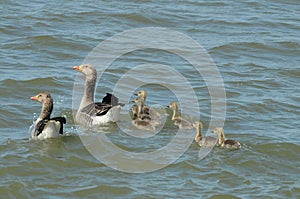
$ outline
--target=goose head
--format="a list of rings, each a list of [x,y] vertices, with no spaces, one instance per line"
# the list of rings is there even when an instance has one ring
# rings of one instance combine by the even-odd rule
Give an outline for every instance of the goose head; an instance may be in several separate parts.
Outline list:
[[[173,102],[170,103],[167,107],[168,107],[174,110],[178,110],[178,106],[179,106],[178,102],[173,101]]]
[[[45,91],[47,92],[42,92],[40,93],[35,96],[31,97],[31,100],[33,100],[41,102],[42,104],[45,103],[45,102],[50,100],[51,102],[52,98],[49,92]]]
[[[145,101],[147,96],[147,92],[144,90],[140,90],[142,91],[138,91],[138,93],[134,95],[138,96],[138,98],[143,99]]]
[[[86,75],[87,76],[93,76],[97,74],[96,69],[90,64],[82,64],[84,65],[74,66],[73,69],[82,73]]]
[[[213,133],[215,133],[219,135],[225,134],[224,133],[224,132],[223,128],[215,128],[213,131]]]
[[[42,103],[42,108],[41,113],[39,117],[40,121],[42,119],[49,118],[50,120],[50,116],[52,112],[53,108],[53,100],[49,92],[45,91],[47,92],[42,92],[35,96],[31,97],[31,100],[34,100],[39,102]]]

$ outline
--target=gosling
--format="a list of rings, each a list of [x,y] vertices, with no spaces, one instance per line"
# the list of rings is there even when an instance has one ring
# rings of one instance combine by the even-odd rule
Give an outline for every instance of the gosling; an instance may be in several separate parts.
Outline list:
[[[199,122],[196,122],[196,125],[197,133],[194,139],[195,141],[200,147],[205,146],[214,146],[216,144],[217,140],[217,138],[209,136],[205,137],[204,138],[202,134],[203,126],[203,125],[201,121],[197,121]]]
[[[180,116],[178,111],[179,107],[179,103],[174,101],[170,103],[167,107],[171,108],[173,111],[172,121],[174,121],[174,124],[178,126],[180,130],[181,129],[194,129],[194,125],[185,119]]]
[[[218,134],[219,138],[218,142],[219,146],[219,147],[224,148],[233,149],[237,149],[241,148],[241,144],[238,141],[230,139],[226,139],[225,137],[223,128],[216,128],[212,131],[217,134]]]
[[[131,111],[132,109],[133,114],[132,123],[137,129],[151,131],[155,131],[156,129],[156,127],[150,122],[152,121],[147,119],[149,118],[144,118],[148,116],[146,115],[139,115],[138,112],[138,106],[132,106]]]

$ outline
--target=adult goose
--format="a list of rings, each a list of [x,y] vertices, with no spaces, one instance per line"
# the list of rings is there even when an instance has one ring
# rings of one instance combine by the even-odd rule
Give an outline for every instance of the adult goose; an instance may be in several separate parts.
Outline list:
[[[73,69],[80,72],[84,74],[86,78],[85,85],[84,93],[81,101],[80,106],[75,118],[76,122],[84,126],[91,126],[105,124],[111,122],[116,122],[119,120],[121,107],[125,105],[118,102],[118,98],[108,92],[101,102],[94,102],[94,94],[96,83],[97,75],[97,71],[92,65],[88,64],[84,64],[79,66],[74,66]]]
[[[59,137],[59,134],[63,134],[63,124],[65,124],[67,120],[63,117],[58,117],[50,118],[53,108],[53,100],[49,92],[42,92],[37,95],[30,98],[33,100],[38,101],[43,104],[42,105],[42,109],[40,114],[37,120],[35,121],[33,131],[32,129],[31,136],[32,138],[37,139],[55,138]]]
[[[230,139],[226,139],[225,137],[223,128],[216,128],[212,131],[217,134],[218,134],[219,138],[218,145],[219,143],[219,147],[224,148],[234,149],[238,149],[241,148],[241,144],[238,141]]]
[[[194,139],[195,141],[200,147],[205,146],[212,146],[216,144],[217,140],[217,138],[209,136],[205,137],[202,135],[203,125],[201,121],[197,121],[199,122],[196,122],[196,125],[197,133]]]
[[[180,130],[181,129],[194,129],[194,125],[185,119],[180,116],[179,113],[178,108],[179,110],[179,106],[178,102],[173,101],[173,102],[170,103],[167,107],[171,108],[173,111],[172,121],[174,121],[174,124],[178,126]]]

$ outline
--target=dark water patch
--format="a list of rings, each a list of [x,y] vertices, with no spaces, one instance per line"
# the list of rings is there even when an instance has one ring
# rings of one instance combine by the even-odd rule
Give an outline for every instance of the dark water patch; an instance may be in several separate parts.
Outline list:
[[[278,74],[284,76],[288,78],[299,78],[300,76],[300,69],[298,68],[293,68],[289,69],[284,69],[279,71]]]
[[[136,13],[129,13],[125,14],[117,13],[110,16],[115,17],[122,19],[122,20],[126,20],[128,24],[128,20],[132,22],[133,23],[149,24],[153,24],[154,22],[153,18],[147,17],[144,15],[143,15]]]
[[[300,160],[298,155],[300,151],[300,146],[292,143],[271,143],[267,144],[263,144],[255,147],[258,152],[262,152],[267,155],[271,157],[276,158],[281,161],[286,161],[292,163],[298,167],[300,166],[299,164],[299,160]]]
[[[294,45],[299,45],[294,43],[288,42],[268,43],[262,44],[264,43],[250,42],[242,42],[244,43],[236,42],[232,42],[227,44],[220,46],[212,48],[211,50],[215,52],[229,53],[246,54],[244,53],[248,51],[248,52],[265,53],[280,54],[280,56],[284,55],[284,54],[288,55],[292,54],[297,53],[295,50],[288,47],[286,47],[290,45],[294,47]]]
[[[231,194],[217,194],[212,196],[211,195],[210,199],[240,199],[240,197],[235,196]]]
[[[40,92],[45,91],[49,91],[51,94],[51,90],[56,92],[52,92],[54,96],[55,95],[60,94],[59,90],[64,90],[64,82],[60,81],[53,77],[39,78],[31,79],[30,75],[26,76],[28,77],[24,76],[22,77],[30,80],[19,80],[7,79],[3,81],[0,82],[0,87],[5,88],[10,87],[10,89],[2,89],[1,91],[1,95],[6,97],[4,98],[10,98],[23,99],[25,98],[30,99],[30,97],[39,93]],[[26,88],[26,93],[20,91],[25,88]],[[11,90],[13,90],[16,92],[11,92]],[[63,93],[65,92],[60,92]]]

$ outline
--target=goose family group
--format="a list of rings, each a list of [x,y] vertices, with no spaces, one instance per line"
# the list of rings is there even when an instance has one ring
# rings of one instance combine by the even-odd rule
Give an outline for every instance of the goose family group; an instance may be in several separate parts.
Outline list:
[[[76,114],[75,119],[76,123],[83,126],[88,127],[110,123],[119,121],[121,108],[124,104],[119,102],[118,98],[112,94],[106,92],[106,96],[102,100],[102,102],[94,102],[94,95],[97,77],[97,71],[91,64],[84,64],[79,66],[74,66],[73,69],[81,73],[85,76],[85,86],[79,108]],[[31,137],[34,139],[56,138],[63,134],[63,125],[66,124],[66,117],[50,117],[53,109],[53,99],[49,92],[42,92],[30,99],[40,102],[42,105],[42,109],[40,115],[34,123],[31,133]],[[216,128],[212,131],[219,136],[217,138],[209,136],[205,137],[202,135],[203,125],[201,121],[195,123],[191,123],[180,115],[179,110],[179,103],[174,101],[167,106],[173,111],[172,120],[175,126],[178,126],[179,129],[196,129],[196,134],[194,141],[200,146],[209,146],[216,143],[222,148],[232,148],[234,149],[241,148],[241,144],[238,141],[225,138],[224,132],[223,128]],[[131,108],[132,116],[132,120],[131,122],[134,127],[140,130],[151,131],[155,131],[158,127],[162,125],[162,115],[154,109],[149,107],[146,103],[147,93],[144,89],[136,93],[136,98],[132,102],[134,103]]]

